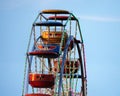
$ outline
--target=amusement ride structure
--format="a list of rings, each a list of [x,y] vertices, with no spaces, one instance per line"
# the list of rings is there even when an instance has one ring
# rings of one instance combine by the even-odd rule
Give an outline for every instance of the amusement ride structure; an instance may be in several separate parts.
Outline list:
[[[87,82],[86,65],[85,58],[84,45],[79,21],[74,14],[68,11],[64,10],[55,10],[49,9],[51,10],[44,10],[39,13],[32,26],[29,40],[28,45],[25,63],[24,78],[23,83],[22,96],[87,96]]]

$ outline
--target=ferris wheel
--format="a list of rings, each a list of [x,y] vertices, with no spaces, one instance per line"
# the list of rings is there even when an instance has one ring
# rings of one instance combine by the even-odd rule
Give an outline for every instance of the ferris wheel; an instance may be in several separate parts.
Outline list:
[[[74,14],[68,11],[64,10],[59,10],[52,9],[48,10],[42,10],[38,15],[33,23],[31,30],[27,51],[25,64],[24,77],[23,83],[22,96],[87,96],[87,82],[86,65],[85,58],[84,45],[79,21]]]

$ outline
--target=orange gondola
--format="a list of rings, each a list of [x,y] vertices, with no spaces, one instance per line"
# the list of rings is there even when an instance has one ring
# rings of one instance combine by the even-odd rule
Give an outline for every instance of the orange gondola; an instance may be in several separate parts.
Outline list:
[[[56,9],[49,9],[47,10],[42,10],[42,13],[49,14],[69,14],[69,11],[65,10],[62,10],[58,9],[60,10]]]
[[[29,83],[32,87],[39,88],[53,88],[55,80],[55,76],[52,74],[42,74],[34,73],[30,73],[29,76]]]

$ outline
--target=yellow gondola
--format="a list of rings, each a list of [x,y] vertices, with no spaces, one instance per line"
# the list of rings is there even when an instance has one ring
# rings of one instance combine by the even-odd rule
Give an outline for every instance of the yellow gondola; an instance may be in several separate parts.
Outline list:
[[[63,32],[57,31],[58,32],[52,31],[48,32],[50,31],[43,31],[42,34],[42,40],[44,43],[45,44],[59,44],[61,41],[62,36]],[[66,41],[68,37],[67,33],[65,31],[64,35],[64,39],[63,43],[65,44]]]

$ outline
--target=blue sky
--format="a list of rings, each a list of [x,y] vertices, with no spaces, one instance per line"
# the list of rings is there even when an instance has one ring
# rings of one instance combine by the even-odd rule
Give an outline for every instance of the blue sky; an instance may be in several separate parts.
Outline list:
[[[118,0],[83,0],[23,0],[0,0],[0,35],[0,45],[1,43],[0,50],[0,54],[1,52],[0,59],[0,77],[1,75],[0,84],[0,88],[1,96],[8,96],[6,95],[15,96],[21,96],[23,77],[24,70],[25,54],[27,47],[30,32],[32,24],[37,15],[41,10],[46,9],[64,9],[68,10],[72,12],[79,18],[83,35],[85,46],[87,66],[88,84],[88,96],[120,96],[120,88],[119,90],[120,82],[120,27],[120,6],[119,8],[120,1]]]

